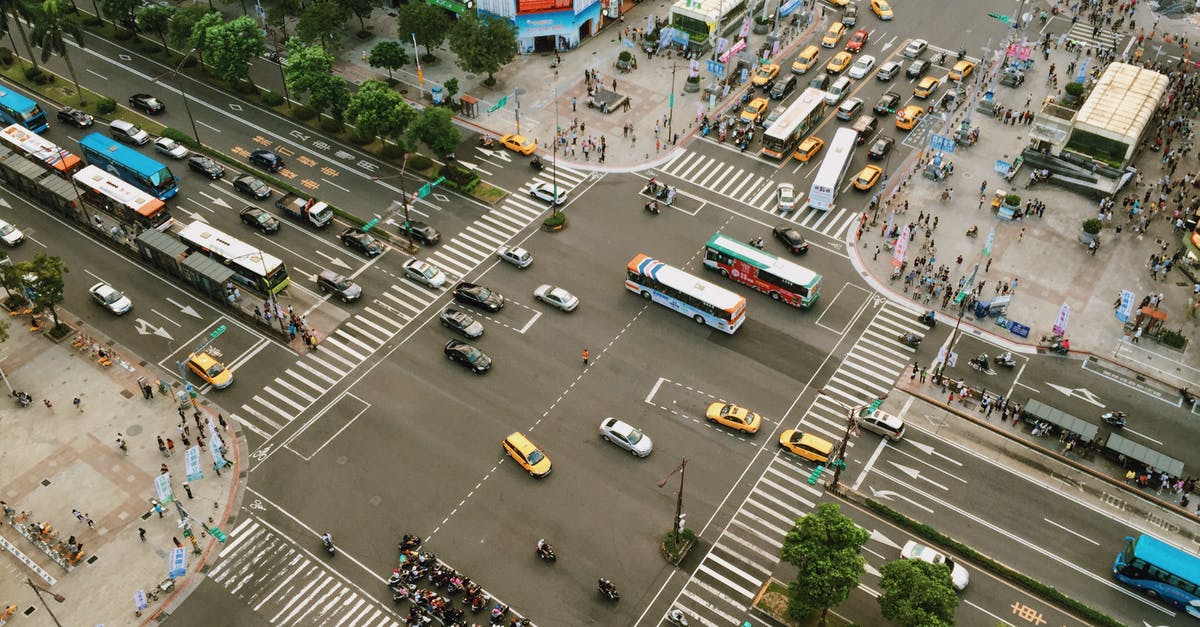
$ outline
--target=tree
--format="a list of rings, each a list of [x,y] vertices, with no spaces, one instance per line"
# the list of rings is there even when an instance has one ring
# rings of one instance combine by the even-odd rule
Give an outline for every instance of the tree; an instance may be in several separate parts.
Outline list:
[[[36,311],[48,307],[56,328],[60,325],[55,306],[63,301],[64,295],[64,274],[68,272],[65,262],[61,258],[41,253],[36,253],[33,259],[16,264],[16,270],[22,277],[31,277],[26,280],[25,285],[32,294],[33,307]]]
[[[442,8],[423,2],[415,2],[400,6],[397,17],[397,31],[399,39],[407,41],[415,36],[418,44],[426,48],[425,60],[433,60],[432,48],[440,46],[446,39],[453,24]]]
[[[221,13],[213,11],[206,13],[197,20],[193,25],[192,31],[187,40],[187,45],[196,50],[202,67],[205,63],[204,53],[208,50],[207,39],[209,35],[209,29],[220,25],[224,23],[224,19]]]
[[[377,0],[335,0],[345,11],[346,15],[354,14],[360,21],[360,31],[366,31],[365,18],[370,16],[372,12],[378,5]]]
[[[76,22],[65,18],[64,0],[44,0],[36,12],[32,33],[32,39],[41,50],[41,61],[46,63],[52,54],[62,56],[79,96],[80,107],[85,104],[84,93],[81,89],[65,43],[64,36],[71,36],[82,50],[84,46],[82,30]]]
[[[175,7],[167,5],[149,4],[139,9],[135,16],[135,23],[142,32],[159,36],[165,48],[169,46],[166,38],[169,31],[171,20],[176,12]]]
[[[266,8],[266,12],[265,19],[268,25],[279,28],[282,32],[282,36],[285,41],[289,37],[286,28],[286,22],[287,18],[292,18],[299,17],[303,8],[299,0],[277,0],[269,4]]]
[[[865,560],[859,552],[869,537],[869,533],[855,525],[851,519],[841,514],[838,505],[824,502],[813,512],[797,521],[785,537],[781,553],[782,559],[798,568],[797,578],[788,585],[788,617],[794,620],[804,620],[819,612],[823,623],[827,609],[846,600],[864,571]]]
[[[481,17],[469,12],[459,19],[450,32],[449,37],[451,50],[458,56],[458,65],[464,70],[474,73],[485,73],[487,77],[484,82],[488,87],[495,84],[494,73],[514,58],[517,50],[516,37],[516,30],[507,19],[496,17]]]
[[[449,109],[442,107],[425,107],[409,127],[407,137],[412,146],[418,141],[422,141],[432,149],[436,154],[441,155],[452,154],[461,138],[461,133],[453,122],[453,114]]]
[[[959,600],[953,587],[949,569],[945,565],[916,560],[897,560],[884,565],[881,571],[880,587],[885,591],[878,598],[883,616],[902,627],[951,627],[954,623],[954,613]]]
[[[372,67],[382,67],[388,71],[389,81],[392,80],[392,71],[404,66],[408,61],[407,54],[402,44],[396,41],[385,41],[378,42],[371,50],[367,63]]]
[[[302,14],[295,28],[295,36],[305,43],[319,42],[322,48],[327,50],[330,43],[336,43],[344,31],[348,13],[343,6],[330,0],[324,0],[309,5]]]
[[[265,36],[255,20],[247,16],[241,16],[229,22],[209,27],[204,38],[205,51],[208,56],[209,64],[217,78],[228,82],[233,89],[242,79],[249,79],[250,59],[265,53]]]
[[[33,12],[25,0],[0,0],[0,13],[5,14],[4,25],[8,31],[8,19],[11,18],[17,29],[21,39],[27,50],[32,63],[36,70],[39,66],[28,37],[23,26],[23,22],[32,20]]]
[[[356,130],[361,136],[370,137],[376,136],[393,139],[400,137],[416,116],[416,112],[404,99],[400,94],[394,91],[385,83],[375,80],[367,80],[362,83],[357,91],[350,96],[345,111],[345,121],[355,126]]]
[[[349,91],[345,80],[332,73],[333,57],[321,47],[305,45],[295,37],[288,42],[288,64],[285,69],[285,80],[288,88],[295,98],[300,98],[307,94],[307,105],[320,113],[332,107],[336,116],[343,112],[349,100]]]
[[[196,24],[208,14],[213,13],[211,9],[199,4],[190,4],[179,9],[170,17],[168,27],[168,40],[171,46],[177,48],[184,48],[192,36]]]
[[[122,27],[128,26],[134,22],[134,14],[141,5],[142,0],[100,0],[100,5],[104,13],[115,26]]]

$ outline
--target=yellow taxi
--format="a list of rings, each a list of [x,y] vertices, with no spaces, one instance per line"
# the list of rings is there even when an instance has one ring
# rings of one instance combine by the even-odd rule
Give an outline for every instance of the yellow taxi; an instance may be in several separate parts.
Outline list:
[[[924,117],[926,113],[925,109],[917,105],[908,105],[903,109],[896,112],[896,126],[901,129],[906,130],[910,130]]]
[[[914,90],[914,94],[916,97],[924,99],[929,97],[940,86],[940,81],[936,77],[926,76],[921,79]]]
[[[823,139],[813,136],[809,136],[798,145],[793,154],[794,158],[802,162],[807,162],[813,158],[823,147],[825,143]]]
[[[233,373],[208,352],[201,352],[189,356],[187,363],[188,369],[205,382],[217,389],[227,388],[233,381]]]
[[[791,67],[792,72],[798,74],[804,74],[815,65],[819,52],[819,48],[814,45],[809,45],[800,53],[794,61]]]
[[[798,430],[786,430],[781,434],[779,442],[781,447],[805,459],[823,464],[828,462],[833,450],[833,443],[813,435],[804,433]]]
[[[767,63],[759,66],[755,72],[751,80],[753,86],[758,87],[765,87],[778,75],[780,68],[777,64]]]
[[[850,4],[850,0],[826,0],[832,5],[838,7],[845,7]]]
[[[968,60],[959,60],[953,67],[948,75],[949,79],[958,82],[962,81],[971,75],[975,67],[974,63]]]
[[[894,16],[893,11],[889,4],[886,0],[870,0],[870,7],[873,13],[880,19],[884,21],[892,20]]]
[[[523,434],[515,431],[504,439],[502,446],[506,453],[519,465],[533,477],[541,478],[551,473],[551,460]]]
[[[510,134],[500,137],[501,144],[513,151],[526,156],[532,154],[537,148],[536,141],[527,138],[521,135]]]
[[[706,416],[709,421],[743,432],[752,434],[758,431],[761,424],[761,416],[747,409],[731,403],[715,402],[707,407]]]
[[[764,97],[759,97],[750,101],[743,110],[740,115],[740,119],[746,122],[757,123],[765,116],[768,106],[768,99]]]
[[[844,51],[836,53],[826,66],[826,71],[830,74],[839,74],[847,68],[853,60],[853,56],[850,52]]]
[[[834,48],[846,32],[847,28],[845,25],[840,22],[834,22],[824,36],[821,43],[822,46],[828,48]]]
[[[882,168],[873,164],[868,164],[863,168],[855,179],[853,184],[856,189],[864,191],[871,189],[878,181],[881,177],[882,173]]]

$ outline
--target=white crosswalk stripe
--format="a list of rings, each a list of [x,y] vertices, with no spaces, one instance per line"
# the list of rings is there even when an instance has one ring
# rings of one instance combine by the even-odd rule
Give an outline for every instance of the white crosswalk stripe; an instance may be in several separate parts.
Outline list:
[[[337,383],[399,333],[412,320],[445,294],[445,290],[433,290],[408,281],[392,285],[349,318],[339,328],[321,332],[318,349],[300,357],[293,368],[284,369],[268,386],[232,414],[233,418],[259,436],[269,438],[306,410]],[[496,249],[517,235],[549,210],[548,204],[529,195],[531,187],[538,182],[555,183],[568,193],[588,180],[591,173],[559,164],[555,173],[549,166],[527,184],[469,225],[458,235],[431,249],[425,259],[446,273],[450,281],[457,281],[494,256]]]
[[[1066,34],[1067,40],[1079,42],[1091,46],[1096,46],[1112,50],[1118,50],[1118,45],[1128,36],[1109,29],[1101,29],[1098,34],[1092,34],[1095,32],[1093,26],[1083,21],[1073,24]],[[1074,78],[1060,76],[1060,82],[1068,82]]]
[[[807,484],[812,465],[782,451],[773,458],[672,604],[702,625],[737,625],[746,618],[748,607],[778,563],[784,537],[794,522],[814,509],[822,494],[820,488]],[[832,441],[839,441],[846,429],[846,406],[866,405],[887,392],[910,362],[914,350],[900,343],[897,338],[902,333],[912,332],[922,335],[923,327],[916,321],[917,313],[886,302],[848,353],[842,365],[823,389],[835,399],[820,394],[810,407],[799,428],[821,434]],[[869,335],[880,340],[868,340]]]

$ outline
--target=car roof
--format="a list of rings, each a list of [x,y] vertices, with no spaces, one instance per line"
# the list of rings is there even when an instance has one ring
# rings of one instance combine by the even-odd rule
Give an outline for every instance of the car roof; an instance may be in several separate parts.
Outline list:
[[[514,432],[506,437],[505,441],[524,454],[536,450],[537,447],[521,432]]]
[[[207,366],[219,363],[216,359],[206,352],[194,353],[188,360],[195,363],[203,368],[207,368]]]

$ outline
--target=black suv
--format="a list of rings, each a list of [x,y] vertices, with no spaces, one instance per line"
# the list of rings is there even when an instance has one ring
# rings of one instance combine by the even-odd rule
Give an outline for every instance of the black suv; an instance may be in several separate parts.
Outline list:
[[[780,78],[776,80],[770,89],[768,94],[771,99],[778,100],[782,99],[793,92],[797,83],[797,77],[793,75],[785,78]]]
[[[360,230],[351,228],[347,228],[340,234],[340,240],[344,246],[358,251],[368,257],[373,257],[379,255],[384,251],[384,247],[382,243],[369,234]]]
[[[440,233],[433,227],[423,222],[414,220],[400,224],[399,231],[402,234],[407,234],[410,228],[414,239],[426,245],[435,245],[440,239]]]
[[[188,159],[188,165],[189,169],[200,173],[208,177],[213,180],[219,179],[225,175],[225,168],[207,156],[192,154]]]

